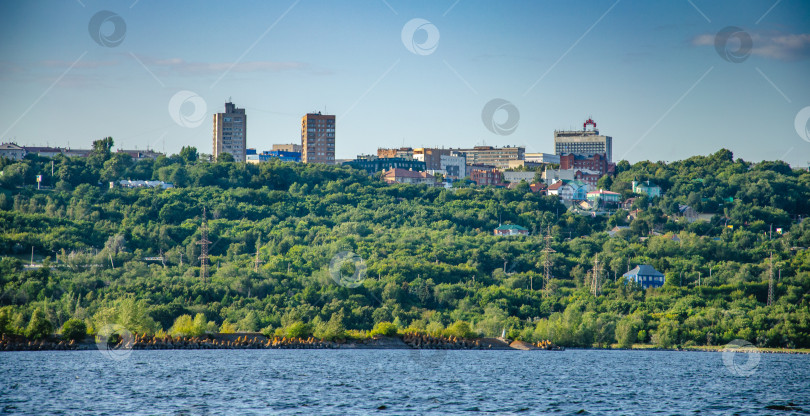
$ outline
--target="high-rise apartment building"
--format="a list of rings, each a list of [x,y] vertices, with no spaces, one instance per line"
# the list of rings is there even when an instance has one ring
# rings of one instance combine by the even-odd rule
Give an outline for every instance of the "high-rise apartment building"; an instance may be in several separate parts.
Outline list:
[[[583,131],[554,131],[555,154],[560,155],[572,153],[578,155],[584,156],[589,158],[596,154],[604,154],[608,163],[612,162],[612,137],[608,136],[600,135],[596,128],[596,124],[592,119],[588,119],[583,125]],[[593,125],[593,130],[587,131],[587,125]]]
[[[309,113],[302,117],[301,128],[302,163],[314,163],[335,164],[335,115],[323,115],[319,112],[316,113]]]
[[[213,117],[213,155],[215,160],[223,153],[230,153],[236,162],[246,162],[246,118],[245,109],[237,108],[232,102],[225,102],[225,113],[216,113]]]

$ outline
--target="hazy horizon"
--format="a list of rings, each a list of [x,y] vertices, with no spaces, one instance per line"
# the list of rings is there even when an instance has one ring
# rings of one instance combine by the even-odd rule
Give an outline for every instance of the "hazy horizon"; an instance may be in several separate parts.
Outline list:
[[[810,73],[810,4],[798,0],[728,1],[685,0],[663,4],[621,0],[556,3],[487,2],[464,0],[429,2],[378,0],[341,2],[297,0],[236,4],[179,2],[162,5],[150,0],[108,2],[77,0],[39,6],[36,2],[3,3],[0,72],[0,142],[89,148],[93,140],[113,136],[117,148],[154,150],[177,153],[183,145],[196,146],[201,153],[211,153],[211,118],[228,99],[248,113],[247,146],[266,151],[275,143],[299,143],[300,116],[316,110],[336,115],[336,156],[339,160],[376,152],[377,147],[420,147],[525,146],[527,152],[553,152],[553,130],[581,129],[586,118],[593,117],[601,133],[613,137],[614,161],[676,161],[726,148],[747,161],[783,160],[798,168],[810,164],[810,85],[806,74]]]

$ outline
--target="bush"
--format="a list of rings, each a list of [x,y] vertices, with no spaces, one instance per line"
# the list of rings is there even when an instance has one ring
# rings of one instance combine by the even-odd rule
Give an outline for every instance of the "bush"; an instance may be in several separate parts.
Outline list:
[[[199,336],[205,334],[212,326],[215,327],[215,323],[206,321],[204,314],[198,313],[193,320],[190,315],[185,314],[178,317],[170,329],[169,334],[173,336],[186,336],[190,337]]]
[[[398,328],[396,325],[390,322],[383,321],[376,324],[374,328],[371,332],[371,335],[375,335],[379,334],[385,336],[394,336],[397,334]]]
[[[32,315],[25,333],[28,338],[36,340],[43,338],[53,333],[53,325],[48,319],[46,313],[41,308],[37,308]]]
[[[311,326],[300,321],[296,321],[287,327],[286,331],[289,338],[307,338],[312,336],[312,330]]]
[[[87,326],[83,320],[78,319],[70,319],[63,324],[62,329],[62,335],[64,339],[79,342],[85,338],[87,334]]]
[[[468,323],[464,321],[457,321],[447,327],[444,332],[446,336],[450,337],[453,336],[459,338],[471,338],[475,337],[475,334]]]

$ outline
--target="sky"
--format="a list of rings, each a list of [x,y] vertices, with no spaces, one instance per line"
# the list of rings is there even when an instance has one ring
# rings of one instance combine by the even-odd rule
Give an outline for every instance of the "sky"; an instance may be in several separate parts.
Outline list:
[[[204,153],[212,153],[212,114],[223,111],[226,100],[247,111],[247,146],[268,151],[273,143],[300,143],[300,117],[308,112],[319,111],[336,115],[336,158],[376,153],[377,147],[418,147],[525,146],[527,152],[553,152],[553,131],[577,129],[591,116],[602,134],[612,136],[614,160],[674,161],[727,148],[746,161],[783,160],[798,168],[810,164],[810,2],[803,0],[542,1],[402,0],[155,1],[36,0],[0,3],[0,142],[89,148],[94,140],[112,135],[117,148],[146,149],[177,153],[182,146],[194,146]]]

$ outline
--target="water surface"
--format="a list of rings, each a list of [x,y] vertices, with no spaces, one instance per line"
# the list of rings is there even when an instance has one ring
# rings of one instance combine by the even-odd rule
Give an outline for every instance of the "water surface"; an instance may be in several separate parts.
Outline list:
[[[174,350],[166,351],[132,351],[116,360],[98,351],[50,352],[0,352],[0,413],[8,414],[169,415],[273,414],[296,415],[383,414],[558,414],[625,415],[675,414],[710,415],[810,414],[810,356],[778,354],[737,354],[724,361],[722,353],[639,351],[570,350],[561,352],[534,351],[320,350]]]

